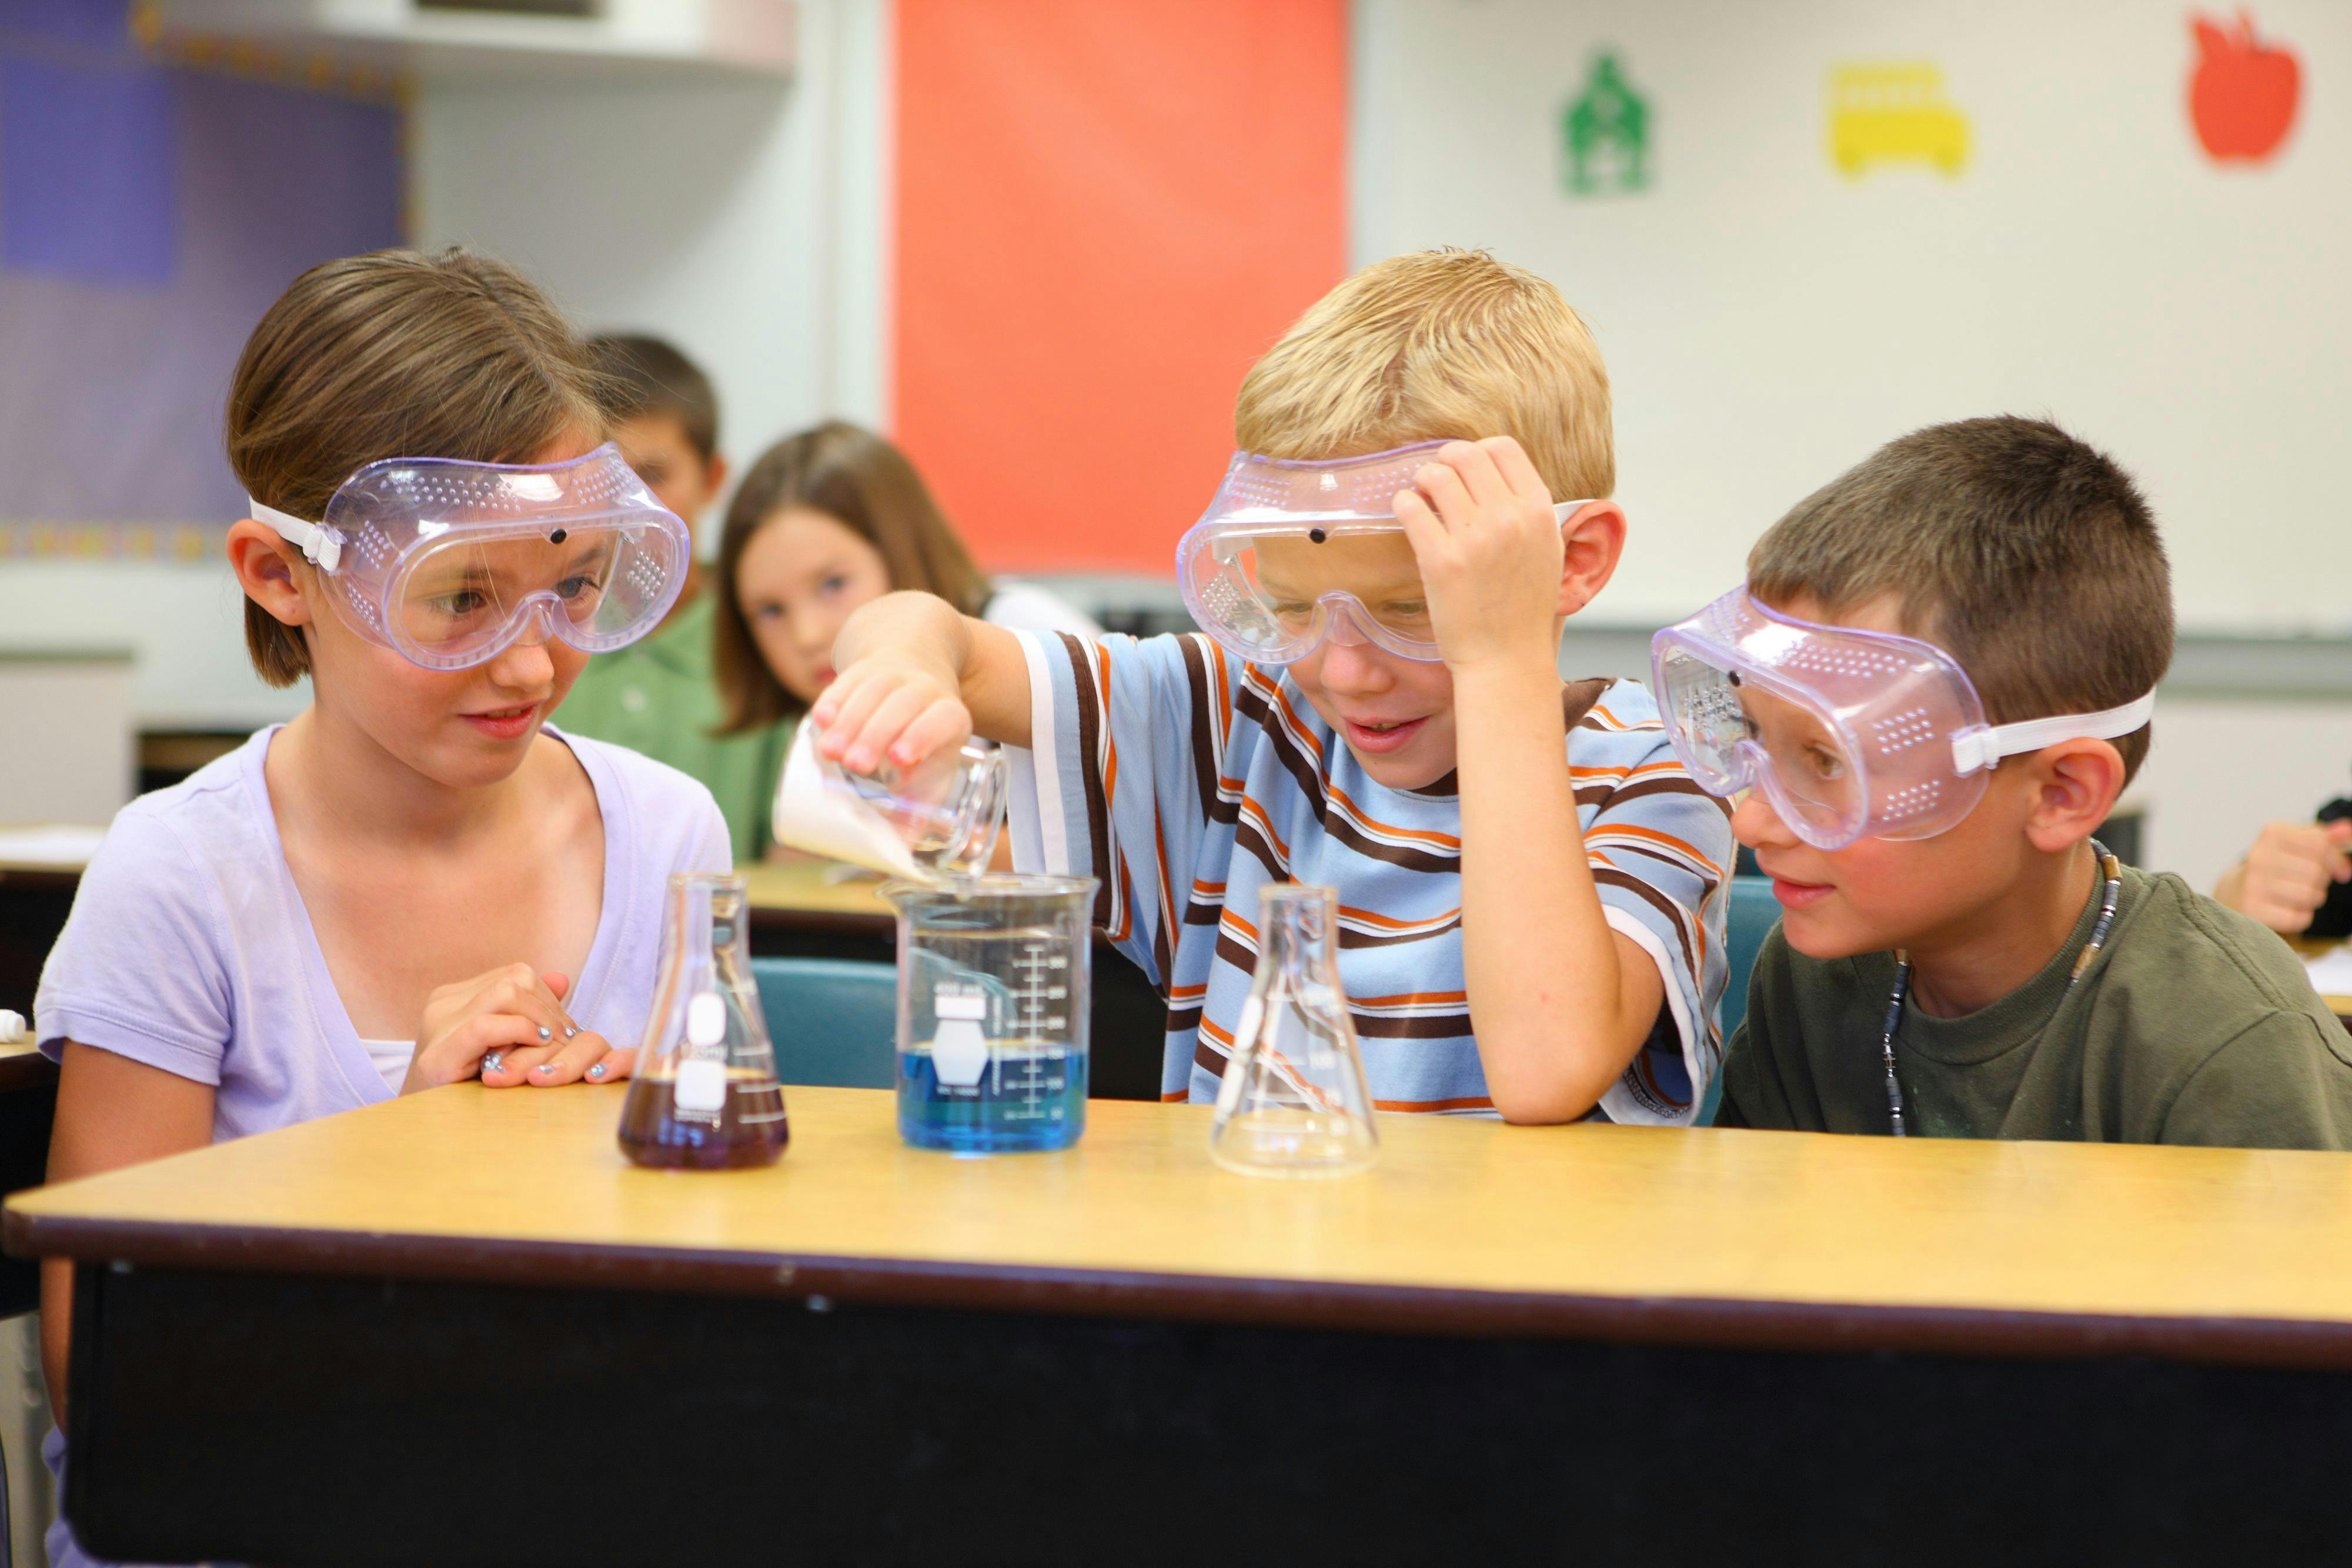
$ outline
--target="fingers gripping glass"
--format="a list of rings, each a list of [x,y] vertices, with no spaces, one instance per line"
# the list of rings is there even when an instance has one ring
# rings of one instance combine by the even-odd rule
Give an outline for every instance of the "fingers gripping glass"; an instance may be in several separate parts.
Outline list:
[[[430,458],[392,458],[362,467],[342,483],[316,524],[249,501],[250,514],[298,546],[316,567],[338,615],[361,634],[430,670],[460,670],[486,663],[518,641],[558,638],[591,654],[624,646],[653,629],[677,601],[691,553],[691,538],[683,522],[659,504],[610,444],[571,462],[541,465],[480,464]]]
[[[2153,692],[2122,707],[1991,727],[1969,675],[1940,647],[1917,639],[1801,622],[1757,603],[1742,587],[1653,639],[1653,681],[1670,741],[1700,786],[1721,798],[1758,788],[1795,835],[1819,849],[1838,850],[1862,838],[1923,840],[1948,831],[1975,808],[1999,759],[2074,737],[2113,739],[2145,727],[2153,709]]]
[[[1328,639],[1345,644],[1371,643],[1401,657],[1434,664],[1441,657],[1416,556],[1393,507],[1396,494],[1414,487],[1414,475],[1446,442],[1429,442],[1370,455],[1319,462],[1291,461],[1237,452],[1209,509],[1179,543],[1176,571],[1188,607],[1201,628],[1234,654],[1260,665],[1295,663]],[[1591,502],[1579,500],[1554,506],[1562,524]]]

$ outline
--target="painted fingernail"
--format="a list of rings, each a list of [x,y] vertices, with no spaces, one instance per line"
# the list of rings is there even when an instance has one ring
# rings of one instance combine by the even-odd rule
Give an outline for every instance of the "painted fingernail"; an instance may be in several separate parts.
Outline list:
[[[601,1062],[588,1069],[586,1076],[592,1079],[599,1079],[606,1073],[606,1065]]]
[[[542,1076],[551,1075],[556,1071],[553,1062],[542,1062],[534,1069],[535,1072]]]
[[[567,1023],[564,1028],[564,1034],[567,1040],[575,1037],[579,1032],[577,1026]]]
[[[537,1032],[540,1039],[542,1042],[550,1041],[552,1038],[551,1030],[546,1026],[542,1025],[538,1027]]]
[[[493,1052],[485,1055],[481,1062],[481,1070],[485,1074],[502,1071],[504,1066],[502,1054]]]

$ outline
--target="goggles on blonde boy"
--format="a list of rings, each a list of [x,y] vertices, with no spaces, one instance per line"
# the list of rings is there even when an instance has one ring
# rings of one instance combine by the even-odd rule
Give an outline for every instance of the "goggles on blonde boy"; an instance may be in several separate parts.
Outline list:
[[[1245,661],[1264,665],[1286,664],[1304,657],[1326,642],[1374,645],[1405,659],[1434,663],[1441,659],[1414,550],[1393,508],[1396,494],[1414,487],[1414,475],[1446,442],[1430,441],[1363,456],[1324,461],[1295,461],[1236,452],[1210,507],[1177,546],[1177,575],[1187,606],[1196,622],[1213,640]],[[1590,501],[1556,504],[1554,513],[1563,524]]]
[[[435,458],[393,458],[363,465],[342,483],[315,523],[248,501],[251,515],[304,550],[341,617],[362,636],[434,671],[458,671],[485,664],[519,641],[557,638],[587,653],[625,646],[653,629],[677,599],[691,555],[690,533],[679,518],[662,507],[609,443],[575,460],[543,465],[482,464]]]
[[[1959,664],[1935,644],[1908,637],[1816,624],[1779,613],[1751,599],[1744,585],[1653,639],[1654,690],[1671,745],[1703,789],[1720,798],[1758,788],[1793,833],[1818,850],[1840,850],[1864,837],[1919,841],[1956,827],[1979,801],[1999,760],[2073,738],[2111,739],[2130,734],[2149,722],[2155,693],[2120,707],[1990,727],[1977,691]]]

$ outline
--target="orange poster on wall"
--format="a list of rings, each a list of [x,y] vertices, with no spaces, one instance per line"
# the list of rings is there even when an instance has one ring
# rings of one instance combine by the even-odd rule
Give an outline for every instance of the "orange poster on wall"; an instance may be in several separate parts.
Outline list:
[[[1125,0],[1115,5],[1047,4],[1041,0],[899,0],[897,9],[894,429],[985,565],[1006,570],[1170,570],[1174,542],[1213,493],[1232,447],[1232,403],[1242,375],[1276,336],[1346,270],[1346,0]]]

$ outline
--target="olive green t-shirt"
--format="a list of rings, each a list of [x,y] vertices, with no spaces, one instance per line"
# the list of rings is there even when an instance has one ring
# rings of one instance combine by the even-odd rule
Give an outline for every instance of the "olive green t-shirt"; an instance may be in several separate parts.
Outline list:
[[[2352,1040],[2312,990],[2299,960],[2273,932],[2189,888],[2179,877],[2126,868],[2116,918],[2101,953],[2070,992],[2068,976],[2093,924],[2097,899],[2087,904],[2071,937],[2036,977],[2011,995],[1964,1017],[1942,1019],[1906,1005],[1894,1043],[1909,1130],[1926,1135],[2336,1149],[2352,1146]],[[1881,1042],[1896,964],[1888,951],[1823,961],[1794,952],[1777,926],[1764,942],[1750,979],[1746,1017],[1727,1050],[1719,1125],[1879,1134],[1891,1131]]]
[[[709,789],[727,821],[737,865],[757,862],[768,846],[772,800],[791,737],[790,719],[740,735],[717,738],[711,733],[724,717],[713,671],[712,640],[716,597],[708,588],[655,632],[626,647],[591,657],[558,712],[565,730],[627,747],[688,773]]]

